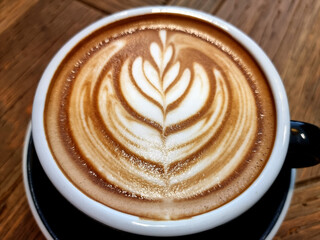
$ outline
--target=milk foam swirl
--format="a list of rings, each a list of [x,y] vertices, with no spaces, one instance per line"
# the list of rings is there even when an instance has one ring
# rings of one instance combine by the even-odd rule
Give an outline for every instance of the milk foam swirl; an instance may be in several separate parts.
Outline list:
[[[100,44],[85,61],[80,61],[72,71],[72,89],[68,97],[69,105],[67,112],[70,135],[79,155],[91,169],[93,175],[98,176],[114,188],[121,189],[121,193],[133,197],[154,200],[172,200],[192,198],[217,188],[245,161],[249,161],[248,157],[253,145],[257,144],[259,128],[258,119],[259,112],[254,91],[248,82],[248,75],[244,74],[239,62],[226,51],[222,51],[218,43],[209,42],[186,33],[175,30],[144,29],[134,32]],[[135,35],[141,35],[138,41],[130,39]]]

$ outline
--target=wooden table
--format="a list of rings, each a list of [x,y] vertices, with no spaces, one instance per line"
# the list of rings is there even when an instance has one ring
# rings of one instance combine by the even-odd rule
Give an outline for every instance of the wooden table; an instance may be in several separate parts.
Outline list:
[[[57,0],[53,1],[43,0],[0,0],[0,151],[0,239],[44,239],[30,211],[25,194],[22,176],[22,156],[23,142],[27,125],[31,117],[32,102],[36,87],[43,71],[54,54],[70,37],[89,24],[102,17],[118,11],[134,7],[148,5],[179,5],[201,10],[217,16],[230,22],[242,30],[255,40],[265,51],[274,63],[282,78],[286,88],[290,104],[291,118],[320,125],[320,0],[245,1],[217,0],[213,1],[197,0],[173,0],[111,1],[79,0],[67,1]],[[297,170],[296,186],[289,211],[275,239],[320,239],[320,165],[306,169]]]

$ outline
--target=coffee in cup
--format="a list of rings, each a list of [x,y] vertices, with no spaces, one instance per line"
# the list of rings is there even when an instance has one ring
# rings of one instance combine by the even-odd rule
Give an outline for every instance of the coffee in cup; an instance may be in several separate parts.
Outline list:
[[[254,182],[264,168],[272,152],[276,134],[276,108],[269,84],[263,71],[250,52],[222,28],[197,18],[177,13],[151,13],[114,21],[90,33],[72,48],[60,63],[51,80],[44,107],[44,125],[46,138],[52,155],[60,169],[73,185],[90,198],[108,207],[143,219],[164,220],[187,219],[216,209],[236,198]]]

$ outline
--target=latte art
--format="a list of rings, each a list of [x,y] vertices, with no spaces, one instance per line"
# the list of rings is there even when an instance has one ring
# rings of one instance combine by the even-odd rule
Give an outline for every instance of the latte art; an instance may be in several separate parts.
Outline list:
[[[67,57],[56,74],[47,100],[45,121],[47,125],[47,137],[57,162],[67,177],[87,195],[112,208],[143,217],[161,219],[175,219],[193,216],[214,209],[231,200],[247,188],[258,175],[268,159],[273,143],[274,119],[266,117],[266,111],[273,107],[270,95],[267,104],[261,102],[261,92],[265,94],[267,87],[266,83],[260,83],[263,76],[252,59],[246,61],[250,56],[237,56],[231,45],[224,45],[223,38],[216,38],[203,32],[185,31],[179,24],[166,27],[143,21],[144,26],[131,24],[119,34],[103,32],[83,43]],[[266,131],[272,135],[264,137]],[[216,30],[218,35],[222,33]]]

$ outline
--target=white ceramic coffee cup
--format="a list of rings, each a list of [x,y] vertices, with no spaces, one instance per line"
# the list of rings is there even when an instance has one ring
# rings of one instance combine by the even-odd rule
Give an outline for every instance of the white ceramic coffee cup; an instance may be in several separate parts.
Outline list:
[[[134,9],[117,13],[97,21],[80,32],[67,42],[54,57],[47,67],[39,83],[34,100],[32,116],[32,133],[37,154],[42,165],[48,177],[63,196],[79,209],[91,217],[111,227],[133,233],[156,236],[175,236],[195,233],[214,228],[227,222],[235,218],[246,211],[251,207],[260,199],[273,183],[281,169],[285,159],[289,143],[290,125],[289,107],[285,90],[280,77],[272,63],[264,52],[255,42],[242,32],[228,23],[220,19],[208,14],[194,10],[178,7],[166,7],[154,6]],[[274,98],[276,106],[277,122],[276,138],[271,156],[262,172],[249,188],[233,200],[222,206],[214,210],[188,219],[169,221],[157,221],[147,220],[111,209],[100,203],[95,201],[84,194],[79,190],[67,179],[58,166],[52,156],[46,139],[43,119],[45,102],[46,96],[50,82],[57,68],[68,52],[82,39],[97,29],[110,23],[128,17],[159,12],[179,13],[201,19],[219,27],[228,33],[236,39],[249,51],[259,64],[268,79]]]

